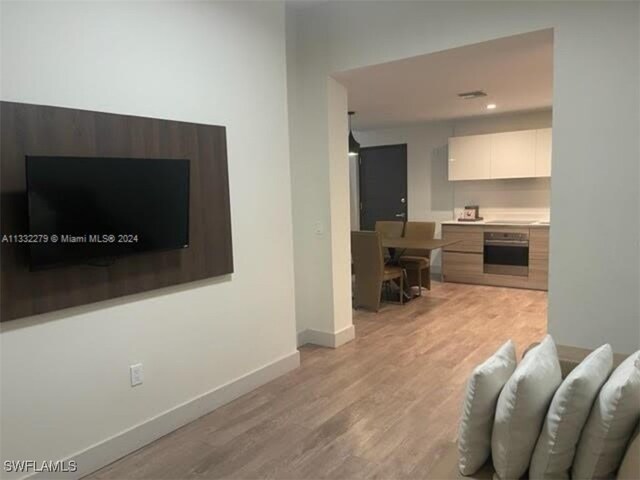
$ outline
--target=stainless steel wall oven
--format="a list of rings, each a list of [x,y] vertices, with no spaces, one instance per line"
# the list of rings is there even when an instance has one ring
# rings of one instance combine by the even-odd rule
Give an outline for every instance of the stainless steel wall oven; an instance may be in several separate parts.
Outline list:
[[[484,273],[521,276],[528,276],[529,262],[529,237],[528,233],[507,232],[499,231],[484,231]]]

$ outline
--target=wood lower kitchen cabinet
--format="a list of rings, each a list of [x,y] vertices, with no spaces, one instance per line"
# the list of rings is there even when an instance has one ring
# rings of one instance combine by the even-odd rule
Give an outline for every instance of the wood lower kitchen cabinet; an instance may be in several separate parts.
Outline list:
[[[444,251],[448,252],[483,253],[483,227],[470,225],[466,226],[447,225],[443,227],[443,236],[446,232],[446,236],[442,238],[448,241],[455,241],[458,243],[444,247]]]
[[[532,228],[530,231],[529,242],[530,246],[529,257],[529,279],[532,284],[532,288],[536,288],[546,290],[548,289],[548,274],[549,252],[549,228]]]
[[[457,243],[447,246],[443,248],[442,258],[443,278],[447,281],[456,281],[472,283],[480,283],[483,273],[483,227],[472,225],[443,225],[443,239],[449,241],[456,241]]]
[[[444,240],[454,240],[458,242],[445,247],[442,256],[442,271],[444,281],[545,290],[548,288],[549,228],[545,226],[538,225],[529,227],[517,226],[492,225],[484,224],[459,225],[443,224],[442,231]],[[492,232],[502,234],[511,234],[526,235],[528,239],[528,270],[526,275],[515,275],[492,273],[485,273],[484,237],[486,232]]]
[[[443,276],[445,281],[456,281],[466,283],[481,283],[483,272],[483,258],[482,254],[465,252],[444,251],[442,256],[443,268]]]

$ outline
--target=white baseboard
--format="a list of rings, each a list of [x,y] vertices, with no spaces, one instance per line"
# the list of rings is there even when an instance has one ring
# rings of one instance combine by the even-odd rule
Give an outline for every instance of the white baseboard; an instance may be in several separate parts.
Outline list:
[[[355,330],[354,325],[350,325],[339,331],[334,334],[334,348],[336,348],[351,341],[355,338]]]
[[[354,339],[355,337],[355,330],[353,324],[343,329],[333,333],[310,329],[304,330],[298,333],[298,346],[306,344],[312,344],[332,348],[336,348]]]
[[[63,460],[67,462],[71,460],[76,462],[78,470],[72,473],[47,473],[33,474],[22,478],[39,479],[77,479],[97,470],[196,419],[274,379],[300,366],[299,351],[293,352],[230,382],[189,400],[166,411],[74,454]]]

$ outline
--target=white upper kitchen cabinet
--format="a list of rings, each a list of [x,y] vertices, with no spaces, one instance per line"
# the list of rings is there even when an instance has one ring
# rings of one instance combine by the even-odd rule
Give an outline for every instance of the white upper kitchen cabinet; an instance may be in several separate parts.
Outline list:
[[[551,146],[552,128],[526,130],[489,134],[454,137],[449,138],[449,180],[472,180],[547,177],[551,176]]]
[[[449,138],[449,151],[448,174],[449,180],[466,180],[489,179],[490,175],[492,140],[492,135],[474,135],[470,136],[453,137]]]
[[[551,127],[546,129],[540,129],[536,130],[535,164],[535,177],[551,177],[552,138],[552,131]]]
[[[518,131],[493,134],[492,139],[491,172],[491,178],[497,179],[504,178],[513,178],[534,177],[536,172],[535,150],[536,144],[536,130],[524,130]]]

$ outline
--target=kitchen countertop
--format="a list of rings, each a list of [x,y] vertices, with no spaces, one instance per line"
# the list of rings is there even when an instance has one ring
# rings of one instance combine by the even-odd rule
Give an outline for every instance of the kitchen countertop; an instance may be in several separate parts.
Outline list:
[[[548,221],[536,220],[531,220],[531,223],[522,223],[522,221],[505,220],[498,223],[491,219],[487,219],[473,222],[452,220],[440,222],[444,225],[479,226],[477,225],[493,227],[493,226],[502,227],[543,228],[549,228],[550,225]]]

